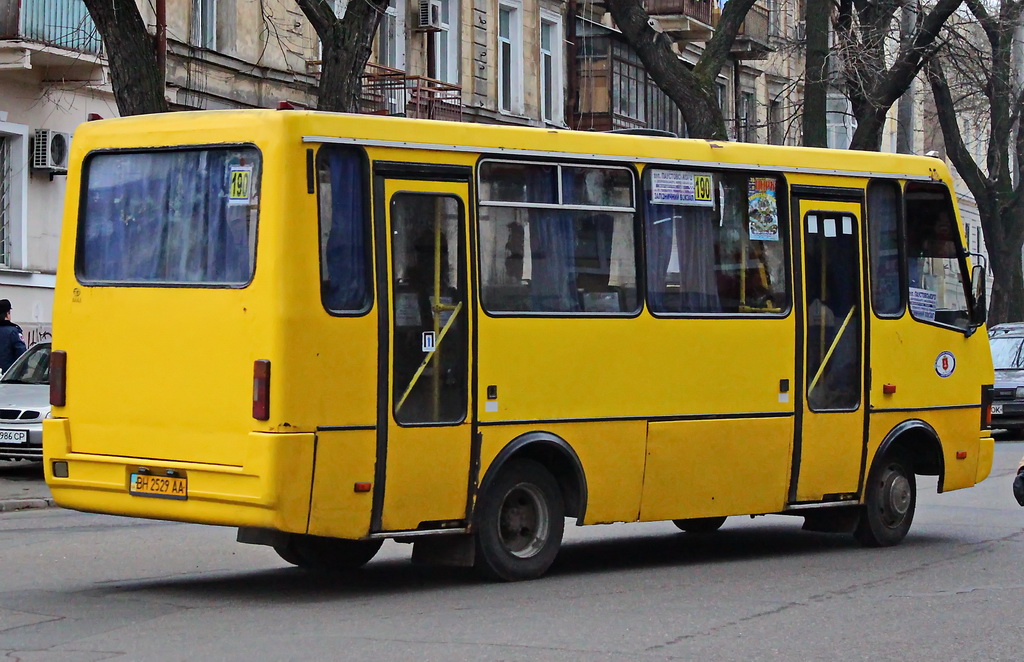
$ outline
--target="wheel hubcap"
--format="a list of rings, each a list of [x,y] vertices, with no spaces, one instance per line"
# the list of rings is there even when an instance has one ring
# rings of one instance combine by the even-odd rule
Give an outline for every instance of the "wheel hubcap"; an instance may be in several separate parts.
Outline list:
[[[503,500],[499,514],[499,534],[503,547],[510,553],[519,558],[528,558],[537,554],[547,541],[550,524],[550,516],[546,502],[538,487],[532,484],[520,483],[508,492]]]
[[[912,492],[909,480],[902,472],[891,470],[884,476],[882,498],[883,519],[890,526],[895,526],[901,523],[909,511],[912,499]]]

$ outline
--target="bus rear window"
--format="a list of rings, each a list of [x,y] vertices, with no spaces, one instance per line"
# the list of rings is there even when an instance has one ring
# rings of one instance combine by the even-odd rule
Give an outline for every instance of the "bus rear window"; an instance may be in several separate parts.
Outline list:
[[[241,286],[247,284],[253,275],[258,211],[261,161],[259,152],[250,146],[150,152],[124,152],[93,155],[86,163],[83,177],[84,199],[79,228],[77,275],[82,282],[187,285]]]

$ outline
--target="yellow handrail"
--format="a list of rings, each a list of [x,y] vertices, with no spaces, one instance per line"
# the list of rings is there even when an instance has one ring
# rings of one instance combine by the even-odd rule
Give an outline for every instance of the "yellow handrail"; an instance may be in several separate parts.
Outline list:
[[[828,350],[823,360],[808,389],[808,397],[814,389],[824,370],[843,335],[856,310],[856,306],[852,306],[850,311],[839,330],[836,336]]]
[[[435,342],[434,351],[428,353],[417,370],[412,377],[408,386],[396,405],[394,413],[398,413],[428,364],[433,359],[445,336],[461,310],[463,304],[460,301],[454,308],[452,314],[447,322],[441,330]]]

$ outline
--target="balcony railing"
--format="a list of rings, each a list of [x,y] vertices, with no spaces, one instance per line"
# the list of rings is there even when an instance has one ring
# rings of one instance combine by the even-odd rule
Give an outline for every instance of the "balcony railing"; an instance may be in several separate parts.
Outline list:
[[[363,113],[372,114],[402,115],[413,118],[461,121],[463,108],[461,86],[446,83],[426,77],[409,75],[403,71],[376,64],[369,63],[362,77],[361,109]]]
[[[769,12],[768,8],[755,4],[748,11],[737,35],[762,44],[767,44],[769,36]]]
[[[102,46],[98,32],[82,0],[0,0],[0,39],[19,39],[87,54],[100,54]]]
[[[711,0],[646,0],[644,4],[649,14],[653,16],[685,16],[696,20],[710,26],[712,19],[712,6],[716,3]]]

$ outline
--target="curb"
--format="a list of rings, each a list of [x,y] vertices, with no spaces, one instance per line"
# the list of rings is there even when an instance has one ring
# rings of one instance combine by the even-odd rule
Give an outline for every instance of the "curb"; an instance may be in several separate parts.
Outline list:
[[[18,498],[16,499],[0,500],[0,512],[11,512],[30,509],[37,509],[55,507],[56,505],[53,498]]]

